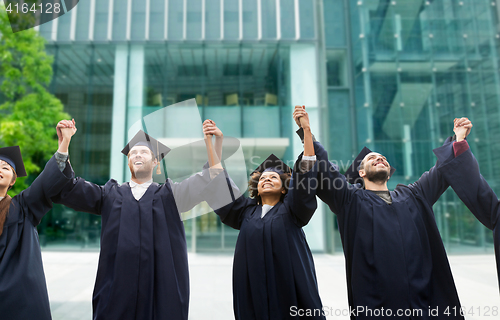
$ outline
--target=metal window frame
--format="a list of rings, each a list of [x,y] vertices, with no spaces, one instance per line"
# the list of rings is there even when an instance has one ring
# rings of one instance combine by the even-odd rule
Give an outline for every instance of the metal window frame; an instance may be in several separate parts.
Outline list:
[[[167,40],[168,38],[168,26],[169,18],[168,20],[169,8],[169,0],[165,0],[165,5],[164,9],[165,13],[164,20],[165,23],[164,28],[164,39]]]
[[[97,0],[90,0],[90,6],[89,11],[90,9],[89,20],[89,32],[88,37],[90,41],[93,41],[94,39],[95,21],[95,1]]]
[[[294,7],[295,27],[295,40],[299,40],[301,36],[300,31],[300,15],[299,0],[294,0]]]
[[[224,38],[224,0],[220,0],[220,40],[223,40]]]
[[[205,40],[206,36],[206,0],[202,0],[202,4],[201,13],[202,14],[201,21],[201,39],[204,40]]]
[[[150,22],[150,1],[152,0],[146,0],[145,17],[145,40],[149,40]]]
[[[257,0],[257,19],[258,35],[257,40],[261,40],[262,38],[262,8],[261,1],[263,0]]]
[[[130,41],[131,35],[131,24],[132,6],[132,0],[127,0],[127,12],[126,31],[126,40],[129,41]]]
[[[112,40],[113,20],[114,2],[114,0],[109,0],[108,13],[108,21],[107,40],[110,41]]]
[[[70,41],[75,41],[76,37],[76,30],[77,18],[77,14],[78,6],[75,6],[71,11],[71,15],[70,34]]]
[[[52,20],[51,40],[53,41],[57,41],[58,23],[58,19],[56,18]],[[55,13],[54,14],[55,16]]]
[[[187,36],[187,0],[183,0],[183,40],[186,40]]]
[[[243,0],[238,0],[238,11],[239,29],[239,40],[242,40],[243,38],[243,3],[242,5]]]
[[[281,23],[280,0],[276,0],[276,28],[277,26],[276,32],[276,36],[277,40],[280,40],[281,38]]]

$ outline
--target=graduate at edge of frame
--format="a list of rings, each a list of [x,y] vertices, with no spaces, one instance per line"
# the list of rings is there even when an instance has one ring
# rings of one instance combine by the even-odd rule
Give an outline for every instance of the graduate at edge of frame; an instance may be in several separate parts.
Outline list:
[[[354,312],[350,314],[351,319],[378,319],[385,318],[406,320],[411,319],[464,319],[459,310],[461,306],[443,243],[436,222],[432,206],[450,185],[440,171],[443,166],[448,165],[461,172],[469,169],[460,163],[457,142],[452,143],[448,139],[443,146],[433,150],[438,159],[435,166],[425,173],[414,183],[407,185],[400,184],[391,192],[387,187],[387,183],[393,171],[386,158],[378,152],[371,152],[367,147],[360,153],[344,176],[339,171],[338,166],[328,161],[328,156],[325,150],[317,150],[321,182],[317,192],[319,198],[326,203],[337,216],[339,228],[345,256],[349,306]],[[467,119],[459,128],[455,123],[454,130],[458,138],[463,140],[469,132],[463,127],[472,127],[471,123]],[[294,118],[300,118],[302,111],[296,109]]]
[[[315,150],[320,143],[313,143],[308,119],[306,115],[301,121],[306,133],[303,155],[298,157],[303,160],[301,169],[296,165],[293,173],[288,166],[272,153],[251,175],[249,182],[250,198],[241,195],[232,203],[215,211],[223,223],[235,229],[240,230],[235,249],[233,268],[233,303],[235,319],[239,320],[310,319],[325,319],[322,310],[322,303],[319,295],[314,262],[302,227],[308,224],[317,207],[315,188],[317,184],[317,167],[315,163]],[[204,127],[204,133],[221,134],[214,123]],[[234,184],[229,178],[227,182],[235,188]],[[234,194],[240,194],[237,189]]]
[[[463,150],[461,155],[456,158],[467,170],[457,170],[452,164],[447,164],[441,167],[440,171],[458,196],[479,221],[488,229],[493,230],[494,244],[497,268],[497,274],[500,283],[500,226],[499,222],[500,212],[500,202],[497,196],[481,174],[478,162],[471,151],[466,140],[460,140],[456,134],[457,143],[453,146],[459,145],[459,150]],[[464,118],[458,119],[454,122],[460,124],[464,122]]]
[[[35,319],[40,320],[51,320],[50,307],[37,230],[36,228],[44,216],[52,207],[52,197],[57,195],[71,176],[71,170],[62,171],[65,167],[64,162],[61,169],[57,154],[66,152],[72,136],[77,129],[73,127],[61,128],[61,121],[57,127],[59,139],[59,150],[47,163],[44,169],[28,188],[11,198],[7,192],[15,183],[17,177],[25,177],[26,173],[19,146],[0,148],[0,319],[19,320]]]
[[[187,320],[189,303],[189,283],[187,249],[184,227],[180,214],[191,209],[202,201],[207,201],[212,208],[218,207],[216,193],[221,191],[218,182],[227,189],[227,182],[221,164],[217,163],[211,167],[205,166],[203,170],[178,183],[168,179],[163,185],[153,182],[153,170],[171,149],[140,130],[125,147],[122,152],[128,159],[128,165],[132,176],[131,181],[120,184],[113,178],[101,186],[86,181],[80,177],[75,178],[65,185],[61,193],[54,201],[65,205],[75,210],[100,215],[102,219],[101,240],[101,247],[97,273],[93,295],[93,320]]]

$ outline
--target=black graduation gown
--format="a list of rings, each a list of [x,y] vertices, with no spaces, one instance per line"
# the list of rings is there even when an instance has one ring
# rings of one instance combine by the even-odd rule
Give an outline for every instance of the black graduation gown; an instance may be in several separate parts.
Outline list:
[[[309,221],[317,207],[314,182],[309,184],[310,180],[317,176],[317,167],[315,166],[305,174],[293,174],[289,190],[283,202],[279,202],[261,219],[262,206],[257,204],[256,200],[241,196],[232,203],[215,211],[223,223],[235,229],[240,230],[236,245],[233,264],[233,302],[234,312],[236,320],[256,319],[260,320],[293,319],[303,319],[300,315],[308,309],[312,312],[316,311],[317,315],[306,319],[326,319],[321,315],[322,305],[319,295],[313,258],[302,229]]]
[[[227,188],[226,180],[224,174],[220,174],[213,180],[209,179],[208,169],[201,174],[196,174],[179,183],[172,183],[170,179],[164,184],[152,183],[138,202],[133,196],[129,183],[119,184],[115,180],[111,180],[101,187],[78,177],[66,185],[60,196],[54,200],[75,210],[102,215],[101,247],[96,280],[93,295],[93,320],[127,320],[131,319],[148,320],[174,319],[179,320],[188,319],[189,284],[187,252],[184,226],[179,213],[189,210],[203,200],[216,207],[214,203],[218,180]]]
[[[458,196],[481,223],[488,228],[493,231],[495,252],[497,267],[498,278],[500,283],[500,228],[499,224],[500,208],[500,203],[496,195],[484,178],[480,173],[479,166],[477,161],[469,148],[468,150],[461,154],[453,160],[452,158],[447,159],[443,156],[445,160],[443,165],[438,169],[446,179]],[[464,167],[464,170],[459,169]]]
[[[17,195],[13,197],[0,239],[0,319],[17,320],[28,320],[32,319],[43,320],[51,320],[50,308],[37,231],[36,227],[44,216],[52,207],[51,197],[57,195],[68,179],[58,168],[56,160],[53,156],[48,162],[42,172],[29,187]],[[64,171],[70,176],[70,172]]]
[[[438,162],[416,182],[407,186],[399,184],[391,193],[393,204],[389,205],[373,192],[364,190],[360,184],[350,185],[339,171],[337,166],[330,162],[324,149],[316,153],[320,164],[321,183],[316,194],[323,200],[337,216],[346,262],[346,271],[349,303],[351,310],[360,311],[351,313],[351,319],[380,319],[381,310],[392,313],[391,319],[464,319],[459,315],[460,303],[443,243],[436,224],[432,206],[449,186],[437,169],[442,165],[442,154],[453,154],[452,144],[448,144],[434,151],[438,156]],[[410,317],[403,314],[407,310],[419,310],[423,310],[421,316],[415,313]],[[439,311],[439,317],[429,315],[429,308]],[[403,315],[398,317],[398,309],[402,309]],[[373,313],[366,312],[369,308]],[[380,316],[375,316],[378,311]]]

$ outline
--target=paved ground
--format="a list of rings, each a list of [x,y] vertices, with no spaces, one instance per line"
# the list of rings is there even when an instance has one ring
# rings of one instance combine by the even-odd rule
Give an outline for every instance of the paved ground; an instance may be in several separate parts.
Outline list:
[[[91,320],[91,298],[97,265],[98,253],[94,252],[43,252],[43,257],[52,311],[54,320]],[[232,287],[231,283],[232,255],[200,254],[189,254],[191,286],[190,313],[190,320],[225,320],[234,319],[232,311]],[[466,317],[467,320],[485,319],[500,319],[500,298],[495,266],[495,260],[493,255],[458,255],[449,257],[460,298],[463,305],[469,313]],[[315,255],[316,268],[321,297],[324,305],[328,310],[339,313],[347,309],[347,299],[343,255]],[[327,319],[349,319],[349,316],[339,316],[331,315]],[[498,313],[495,317],[492,311],[494,307],[498,308]],[[474,314],[470,313],[472,306]]]

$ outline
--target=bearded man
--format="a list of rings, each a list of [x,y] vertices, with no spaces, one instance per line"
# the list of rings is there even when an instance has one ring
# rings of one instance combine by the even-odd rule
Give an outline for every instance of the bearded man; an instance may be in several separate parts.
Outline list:
[[[438,230],[432,206],[450,185],[440,170],[444,167],[452,168],[458,178],[455,183],[467,184],[464,173],[469,167],[458,157],[469,149],[465,137],[469,134],[472,124],[466,117],[454,121],[455,142],[450,138],[443,146],[434,150],[437,160],[436,165],[426,172],[414,183],[408,185],[398,184],[393,191],[389,190],[387,184],[393,170],[384,156],[365,147],[344,176],[339,171],[339,167],[329,161],[325,149],[316,151],[321,180],[317,192],[318,197],[327,204],[337,217],[345,257],[350,319],[405,319],[464,319],[460,312],[460,303],[442,239]],[[296,121],[306,114],[303,109],[296,108],[294,114]]]

